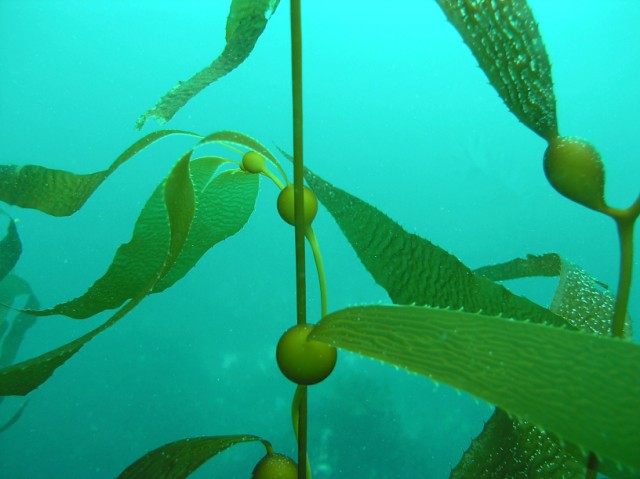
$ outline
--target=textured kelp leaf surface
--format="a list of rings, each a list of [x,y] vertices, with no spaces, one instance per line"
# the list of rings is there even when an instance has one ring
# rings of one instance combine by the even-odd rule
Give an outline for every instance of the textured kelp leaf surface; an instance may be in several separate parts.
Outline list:
[[[183,439],[163,446],[150,452],[132,464],[118,476],[118,479],[184,479],[197,469],[209,459],[232,446],[242,443],[261,440],[257,436],[243,435],[235,436],[213,436]]]
[[[158,140],[170,135],[179,134],[200,137],[196,133],[178,130],[162,130],[149,134],[137,141],[123,152],[112,164],[108,169],[98,172],[87,174],[77,174],[62,170],[48,168],[36,165],[0,165],[0,201],[25,208],[36,209],[47,214],[55,216],[68,216],[80,209],[101,183],[121,165],[143,149]]]
[[[503,410],[497,408],[485,425],[482,432],[465,452],[463,458],[450,475],[450,479],[536,479],[564,479],[577,478],[584,479],[586,459],[575,446],[561,446],[556,437],[543,431],[528,422],[509,417]]]
[[[159,185],[145,205],[136,223],[131,240],[119,247],[106,273],[93,284],[82,296],[43,311],[29,311],[36,315],[51,315],[60,314],[79,319],[88,318],[104,310],[117,308],[133,297],[153,279],[157,277],[158,269],[165,263],[170,266],[163,271],[153,292],[162,291],[187,274],[205,252],[217,243],[239,231],[246,223],[254,208],[258,190],[258,177],[239,171],[227,171],[210,181],[224,160],[216,157],[202,157],[192,161],[191,172],[195,189],[189,188],[192,193],[176,191],[174,195],[183,208],[194,200],[197,205],[194,215],[188,213],[187,218],[194,218],[185,238],[177,238],[175,228],[172,236],[166,219],[168,214],[165,198],[165,182]],[[166,255],[169,249],[172,257],[167,263]],[[183,193],[195,197],[182,198]],[[183,245],[177,250],[175,244]]]
[[[15,221],[11,218],[7,216],[8,220],[6,235],[0,240],[0,281],[7,276],[15,266],[22,252],[22,244],[17,230]],[[0,216],[4,216],[1,211],[0,212]]]
[[[140,116],[136,123],[136,127],[140,130],[149,117],[155,117],[163,123],[169,120],[193,97],[213,82],[226,75],[237,67],[248,57],[267,24],[268,20],[277,7],[279,0],[232,0],[226,28],[226,44],[222,53],[207,67],[197,73],[188,80],[179,82],[175,87],[165,94],[155,106]]]
[[[564,326],[565,321],[545,308],[512,293],[502,286],[474,273],[453,255],[423,238],[409,233],[379,210],[307,171],[305,177],[321,203],[329,210],[364,265],[374,278],[388,293],[392,301],[397,304],[414,304],[456,309],[463,308],[469,312],[481,311],[490,315],[502,314],[510,317]]]
[[[557,135],[556,103],[553,88],[550,63],[533,14],[526,0],[437,0],[448,19],[460,33],[465,43],[469,46],[481,67],[510,110],[527,126],[545,139],[549,139]]]
[[[449,310],[407,306],[367,306],[350,308],[329,315],[322,319],[313,333],[314,338],[332,345],[385,361],[461,389],[500,407],[508,413],[530,422],[583,449],[640,471],[640,457],[637,453],[640,438],[640,346],[624,340],[596,336],[582,332],[521,321]]]
[[[0,370],[0,395],[24,395],[35,389],[49,378],[57,368],[63,364],[75,354],[88,342],[94,337],[117,322],[135,307],[151,290],[160,277],[163,271],[170,268],[175,260],[175,251],[181,249],[187,236],[195,207],[193,200],[193,186],[190,179],[189,170],[189,158],[186,154],[174,167],[166,180],[163,195],[165,199],[165,222],[172,238],[166,244],[165,261],[159,265],[157,272],[136,293],[133,297],[107,321],[90,332],[71,342],[37,357],[10,366]]]
[[[539,478],[585,478],[586,454],[567,444],[563,446],[558,438],[525,421],[520,421],[515,418],[506,419],[501,416],[502,412],[498,408],[480,434],[465,453],[457,467],[452,472],[452,478],[472,477],[481,479],[502,478],[496,471],[510,471],[508,477]],[[585,271],[554,253],[541,255],[529,255],[525,258],[518,258],[507,262],[479,268],[475,272],[496,281],[539,276],[559,276],[560,278],[551,309],[577,328],[595,334],[608,335],[610,331],[614,304],[614,298],[603,283],[599,282]],[[633,473],[619,468],[611,461],[600,462],[599,469],[612,478],[624,478],[633,477]],[[513,439],[508,443],[504,442],[507,436]]]
[[[204,254],[216,244],[235,234],[242,229],[247,222],[254,209],[258,193],[259,175],[248,174],[238,170],[223,172],[206,185],[204,189],[197,194],[197,205],[194,220],[184,247],[174,265],[154,288],[154,292],[162,291],[172,285],[190,271]]]

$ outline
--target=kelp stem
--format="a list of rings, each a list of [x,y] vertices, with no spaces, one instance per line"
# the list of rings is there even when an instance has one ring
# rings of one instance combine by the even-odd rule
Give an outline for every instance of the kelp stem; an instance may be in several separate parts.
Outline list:
[[[612,335],[615,337],[623,337],[632,277],[633,255],[633,233],[635,221],[638,215],[637,208],[632,207],[627,210],[624,210],[613,216],[617,226],[620,244],[620,269],[618,287],[612,325]],[[636,204],[640,203],[638,200]]]
[[[312,250],[317,271],[319,283],[321,303],[321,317],[328,315],[328,303],[327,296],[326,277],[319,244],[315,235],[313,228],[310,225],[307,230],[306,235]]]
[[[306,296],[305,273],[305,239],[303,183],[303,119],[302,96],[302,47],[300,9],[300,0],[291,0],[291,37],[292,71],[293,115],[294,176],[295,239],[296,265],[297,320],[299,325],[306,323]]]
[[[295,235],[296,272],[297,324],[306,324],[306,296],[305,273],[305,236],[303,182],[303,119],[302,96],[302,44],[300,0],[291,0],[291,10],[290,14],[291,26],[292,82],[293,107],[294,185]],[[307,390],[306,386],[300,386],[300,399],[298,429],[298,479],[307,479]]]

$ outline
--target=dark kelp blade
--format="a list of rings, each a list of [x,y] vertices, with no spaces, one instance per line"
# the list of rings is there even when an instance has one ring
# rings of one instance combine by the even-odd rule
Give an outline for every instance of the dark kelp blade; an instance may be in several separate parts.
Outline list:
[[[489,315],[502,314],[506,316],[557,325],[566,325],[565,321],[547,309],[510,292],[504,287],[475,274],[456,257],[423,238],[409,233],[383,213],[365,202],[334,186],[307,170],[305,177],[321,203],[327,208],[358,255],[361,261],[373,277],[388,293],[392,301],[397,304],[414,304],[456,309],[463,308],[469,312],[481,311]]]
[[[2,305],[15,305],[15,301],[20,297],[26,297],[26,301],[22,304],[28,309],[39,308],[39,303],[29,284],[23,279],[12,272],[0,282],[0,325],[0,368],[10,365],[14,360],[26,333],[36,323],[36,318],[21,311],[16,311],[14,317],[10,320],[7,314],[9,312],[8,308]]]
[[[556,102],[553,87],[550,63],[533,14],[526,0],[497,1],[479,0],[437,0],[448,19],[460,33],[464,41],[470,48],[489,80],[508,107],[522,123],[547,140],[557,136]]]
[[[165,227],[170,233],[169,241],[165,241],[165,256],[163,261],[157,266],[157,270],[123,307],[118,310],[110,319],[90,332],[71,342],[37,357],[13,365],[0,370],[0,395],[25,395],[45,382],[55,370],[69,359],[94,337],[114,324],[127,314],[149,294],[164,271],[170,269],[176,259],[176,254],[184,245],[195,207],[193,199],[193,192],[190,194],[184,190],[193,189],[189,173],[189,153],[177,162],[164,183],[161,196],[165,199],[164,214]]]
[[[238,435],[234,436],[210,436],[184,439],[167,444],[148,453],[129,466],[119,475],[117,479],[184,479],[215,455],[229,448],[238,444],[255,441],[265,441],[258,437],[250,435]]]
[[[109,168],[99,172],[87,174],[77,174],[62,170],[49,168],[37,165],[0,165],[0,201],[17,206],[34,209],[53,216],[68,216],[79,210],[103,181],[121,165],[143,149],[158,140],[170,135],[179,134],[200,137],[196,133],[178,130],[161,130],[149,134],[137,141],[118,156]]]
[[[628,341],[533,323],[458,311],[409,306],[367,306],[349,308],[329,315],[322,319],[313,333],[313,338],[338,347],[387,362],[463,390],[496,405],[512,415],[532,423],[568,442],[635,471],[640,471],[640,457],[637,453],[640,440],[640,346]]]
[[[541,255],[528,255],[524,258],[519,258],[509,261],[476,269],[474,272],[494,281],[501,281],[538,276],[559,277],[559,283],[549,309],[566,319],[569,324],[577,328],[598,334],[608,335],[610,333],[615,297],[608,289],[607,285],[596,279],[586,271],[555,253],[548,253]],[[631,335],[631,319],[628,315],[625,330]]]
[[[26,400],[11,417],[4,424],[0,425],[0,434],[7,430],[12,426],[19,420],[28,404],[28,400]]]
[[[514,417],[510,417],[502,410],[497,407],[491,418],[486,422],[482,431],[465,452],[460,462],[451,472],[450,479],[499,479],[508,478],[547,479],[552,478],[585,479],[586,455],[580,452],[577,447],[570,445],[562,446],[557,438],[526,421],[521,421]]]
[[[155,117],[162,123],[169,121],[189,100],[209,85],[238,67],[249,55],[278,5],[279,0],[232,0],[227,22],[226,33],[226,44],[222,53],[208,66],[187,80],[181,82],[163,96],[157,104],[138,118],[136,128],[140,129],[150,117]]]
[[[0,210],[0,215],[5,216],[8,218],[6,235],[0,240],[0,281],[8,275],[14,268],[22,252],[22,244],[17,229],[15,220],[10,217]]]

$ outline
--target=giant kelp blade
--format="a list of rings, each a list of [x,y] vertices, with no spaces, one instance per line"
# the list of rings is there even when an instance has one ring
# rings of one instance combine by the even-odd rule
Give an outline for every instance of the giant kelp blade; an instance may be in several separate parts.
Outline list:
[[[77,174],[62,170],[49,168],[37,165],[0,165],[0,201],[13,205],[37,210],[53,216],[68,216],[80,209],[101,183],[121,165],[147,146],[164,137],[175,134],[181,134],[193,136],[199,136],[194,133],[178,130],[162,130],[149,134],[137,141],[123,152],[112,164],[108,169],[98,172],[87,174]]]
[[[88,318],[104,310],[119,308],[126,300],[131,298],[154,278],[165,262],[171,236],[164,199],[164,181],[155,190],[143,208],[135,225],[131,240],[118,248],[107,271],[81,296],[43,311],[29,311],[33,315],[63,315],[78,319]]]
[[[248,220],[254,209],[258,193],[259,175],[247,174],[240,170],[233,170],[223,172],[206,185],[204,189],[197,194],[197,204],[194,219],[184,246],[176,262],[173,266],[154,288],[154,292],[159,292],[171,286],[188,272],[208,250],[218,243],[235,234],[242,229]],[[191,170],[197,169],[195,164]]]
[[[475,274],[454,256],[425,239],[410,233],[374,207],[323,180],[318,176],[306,170],[305,177],[320,201],[329,211],[371,275],[388,293],[395,304],[416,304],[458,309],[462,308],[470,312],[482,311],[486,314],[495,315],[501,314],[515,318],[525,318],[532,321],[560,325],[566,324],[564,320],[546,309],[522,297],[513,294],[504,287]]]
[[[545,432],[529,423],[507,415],[503,410],[497,408],[492,416],[486,423],[481,433],[465,452],[461,461],[451,473],[450,479],[500,479],[507,478],[538,479],[584,479],[586,458],[575,446],[563,446],[555,436]]]
[[[179,255],[188,233],[188,227],[184,226],[183,222],[191,223],[195,207],[193,186],[188,174],[190,151],[175,166],[167,179],[158,185],[143,208],[135,225],[131,240],[119,247],[107,271],[81,296],[46,310],[37,311],[31,310],[30,314],[42,316],[49,315],[63,315],[77,319],[85,319],[105,310],[117,308],[143,290],[151,281],[155,281],[169,270]],[[167,205],[172,206],[169,211]],[[159,273],[164,266],[165,270]]]
[[[29,284],[22,278],[12,273],[0,281],[0,324],[0,368],[10,365],[14,360],[21,344],[27,331],[34,325],[36,318],[21,311],[13,311],[15,314],[13,318],[9,320],[9,308],[3,305],[15,305],[16,300],[21,297],[26,297],[24,304],[25,309],[33,309],[39,307],[39,303]]]
[[[178,253],[184,245],[195,210],[193,188],[189,172],[189,153],[178,161],[167,178],[160,192],[166,203],[162,214],[170,234],[168,241],[164,242],[165,252],[164,260],[157,266],[157,271],[133,294],[131,299],[103,324],[75,340],[37,357],[13,365],[0,370],[0,395],[25,395],[42,384],[52,375],[54,371],[74,355],[94,337],[114,324],[127,314],[149,294],[164,272],[170,269],[175,262]]]
[[[7,430],[12,426],[19,420],[28,404],[28,401],[25,401],[16,411],[4,424],[0,425],[0,434]]]
[[[565,318],[570,325],[593,333],[607,335],[611,333],[611,325],[615,298],[606,285],[596,279],[586,271],[555,253],[548,253],[541,255],[528,255],[524,258],[517,258],[513,260],[476,269],[474,272],[495,281],[500,281],[540,276],[559,276],[559,282],[550,307],[553,312]],[[631,336],[631,317],[627,316],[626,326],[627,336]]]
[[[562,259],[557,253],[549,253],[541,255],[534,255],[530,254],[523,258],[518,258],[505,262],[477,268],[474,272],[483,276],[493,281],[502,281],[514,279],[543,276],[548,277],[560,276],[562,267]]]
[[[313,333],[314,339],[399,366],[468,392],[585,450],[593,451],[601,457],[640,471],[640,417],[637,413],[640,407],[640,346],[627,341],[533,323],[458,311],[409,306],[366,306],[349,308],[329,315],[322,319]]]
[[[157,104],[138,118],[135,126],[140,130],[149,117],[155,117],[162,123],[171,119],[179,109],[198,93],[209,85],[238,67],[250,54],[263,31],[271,15],[275,10],[279,2],[275,0],[233,0],[230,9],[227,21],[226,36],[226,44],[222,53],[208,66],[187,80],[181,82],[163,96]]]
[[[528,422],[508,417],[500,409],[496,409],[494,415],[489,419],[480,435],[475,438],[452,473],[453,479],[470,477],[485,479],[504,477],[517,477],[546,479],[552,477],[581,479],[585,477],[586,455],[570,445],[564,445],[555,437]],[[551,309],[562,316],[571,324],[581,330],[598,334],[608,334],[613,312],[613,295],[585,271],[554,253],[533,255],[479,268],[475,272],[496,281],[543,276],[560,276]],[[611,464],[606,462],[600,466],[606,468],[609,477],[621,478],[627,476]]]
[[[7,276],[15,266],[22,252],[22,244],[17,230],[15,221],[8,216],[7,233],[0,241],[0,281]]]
[[[235,436],[214,436],[191,438],[181,440],[167,444],[148,453],[125,469],[118,477],[118,479],[184,479],[201,466],[209,459],[232,446],[243,443],[254,441],[263,441],[259,437],[248,435],[239,435]]]
[[[493,0],[437,0],[448,19],[460,33],[465,43],[469,46],[481,67],[510,110],[517,116],[519,120],[539,135],[548,140],[557,135],[556,103],[553,88],[550,63],[533,14],[526,0],[497,1]]]

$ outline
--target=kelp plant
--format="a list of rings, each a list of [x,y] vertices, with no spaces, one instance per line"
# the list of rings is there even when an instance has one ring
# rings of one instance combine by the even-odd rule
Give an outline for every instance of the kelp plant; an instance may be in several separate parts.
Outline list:
[[[378,210],[305,169],[303,159],[300,1],[291,0],[293,127],[293,157],[294,171],[292,184],[274,154],[257,141],[239,132],[223,131],[204,136],[185,131],[161,130],[148,134],[129,147],[104,171],[82,175],[35,165],[0,167],[0,199],[8,204],[65,217],[77,211],[109,175],[144,148],[170,135],[190,135],[196,144],[182,156],[142,208],[129,242],[119,247],[108,270],[82,296],[42,310],[26,282],[12,273],[22,251],[17,224],[10,218],[1,248],[2,303],[15,306],[15,298],[26,293],[30,299],[9,318],[6,308],[0,320],[2,341],[0,394],[25,395],[35,390],[97,334],[112,326],[150,294],[162,292],[182,278],[210,248],[239,231],[246,224],[254,208],[261,176],[270,179],[281,190],[277,207],[283,219],[295,227],[297,324],[282,335],[275,356],[284,375],[298,385],[293,402],[293,426],[299,444],[297,462],[275,452],[268,440],[251,435],[191,437],[158,447],[125,469],[119,478],[184,478],[217,453],[244,442],[261,441],[267,454],[253,469],[254,479],[311,477],[307,453],[307,388],[329,376],[336,362],[336,347],[387,362],[466,391],[497,406],[493,415],[451,474],[452,478],[551,477],[595,477],[599,469],[611,477],[638,477],[640,468],[640,347],[628,340],[630,323],[627,311],[632,273],[633,228],[640,211],[640,197],[627,210],[610,207],[604,199],[604,165],[596,149],[584,140],[559,135],[550,64],[532,13],[525,0],[436,0],[512,113],[526,126],[548,142],[543,168],[551,185],[565,197],[615,220],[620,240],[620,277],[615,298],[581,268],[552,253],[471,270],[450,253],[405,230]],[[327,208],[373,278],[387,291],[394,305],[359,306],[329,313],[320,251],[312,225],[319,201]],[[140,128],[151,116],[165,122],[202,89],[238,66],[248,57],[279,2],[275,0],[232,0],[227,20],[225,49],[208,67],[174,88],[137,121]],[[78,339],[29,360],[11,365],[24,333],[37,316],[62,315],[82,320],[105,310],[116,310],[106,322]],[[549,310],[509,291],[499,281],[530,276],[557,276],[561,279]],[[306,324],[305,238],[311,246],[321,287],[322,318],[317,325]],[[216,144],[241,156],[239,160],[197,154],[201,146]],[[23,406],[4,427],[20,419]]]

